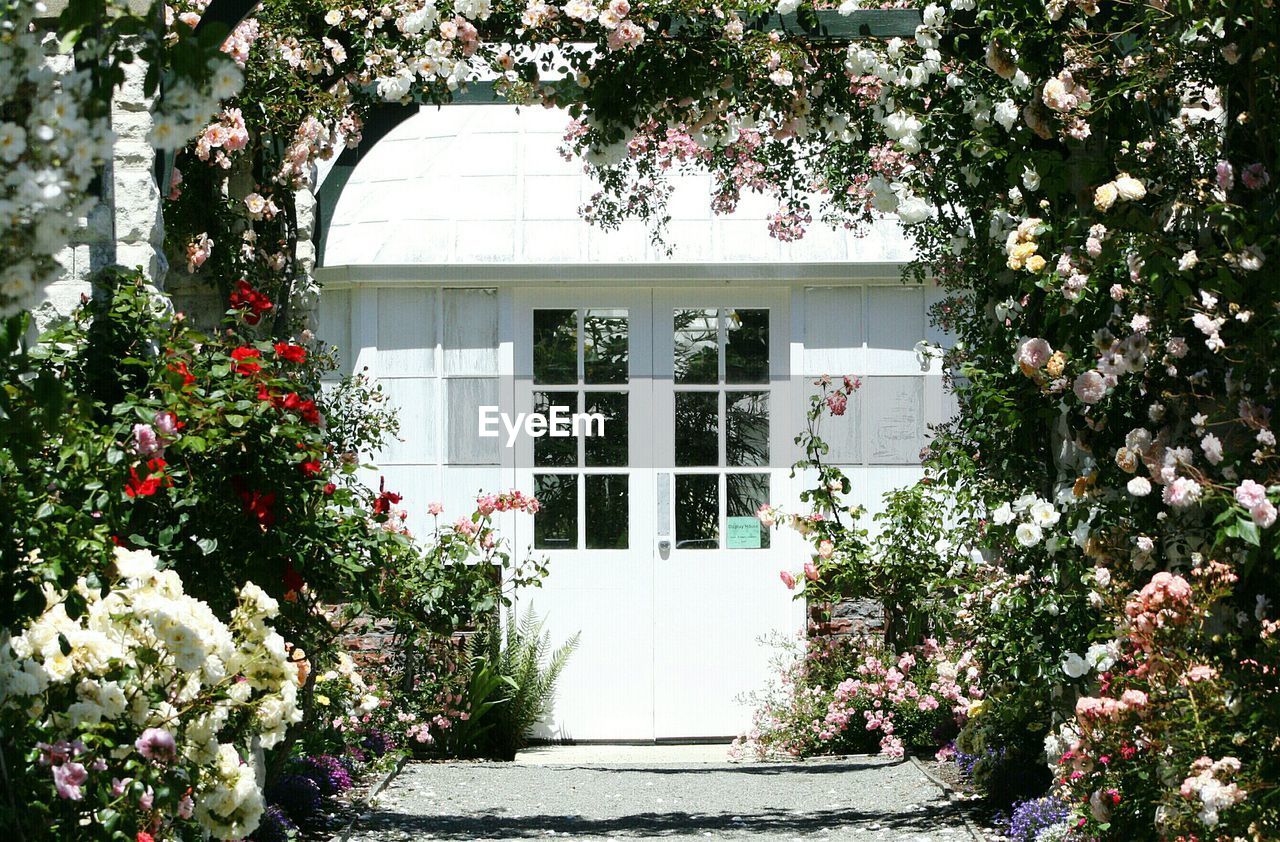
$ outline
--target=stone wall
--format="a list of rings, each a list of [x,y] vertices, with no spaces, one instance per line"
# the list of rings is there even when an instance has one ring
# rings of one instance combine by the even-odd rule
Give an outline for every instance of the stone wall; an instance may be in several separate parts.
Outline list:
[[[124,82],[114,98],[111,121],[115,139],[112,158],[104,167],[100,200],[75,238],[57,258],[65,269],[64,277],[47,288],[45,302],[35,313],[36,328],[43,328],[54,318],[69,313],[84,297],[93,295],[91,277],[98,271],[112,263],[141,268],[147,280],[162,288],[168,267],[163,251],[164,234],[160,194],[154,176],[155,152],[147,140],[152,124],[150,109],[153,101],[142,92],[147,66],[139,60],[124,68]],[[65,6],[67,0],[54,0],[46,4],[49,26]],[[148,0],[126,0],[133,11],[144,11],[150,7]],[[58,56],[52,61],[70,63],[70,56]]]

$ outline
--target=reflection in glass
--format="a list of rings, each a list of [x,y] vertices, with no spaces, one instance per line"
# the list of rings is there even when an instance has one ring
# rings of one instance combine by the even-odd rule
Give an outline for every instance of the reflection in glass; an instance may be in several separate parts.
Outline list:
[[[761,506],[769,502],[769,488],[770,482],[768,474],[730,474],[726,476],[727,517],[754,517]],[[768,548],[770,544],[770,531],[761,524],[760,548]]]
[[[719,380],[718,353],[717,310],[713,309],[674,310],[674,377],[676,383],[693,384],[715,384]]]
[[[604,416],[603,435],[599,435],[599,426],[590,422],[585,439],[585,453],[586,465],[592,467],[625,467],[628,463],[628,394],[624,392],[586,392],[585,397],[585,412],[590,415],[599,414]]]
[[[571,309],[565,310],[535,309],[533,317],[533,365],[535,382],[545,384],[571,384],[577,382],[577,334],[576,311]]]
[[[675,478],[675,515],[676,549],[716,549],[719,545],[719,497],[718,474],[678,474]]]
[[[577,439],[571,436],[551,436],[549,430],[546,435],[534,437],[534,465],[540,467],[569,467],[577,465]],[[534,392],[534,412],[546,416],[550,420],[553,406],[560,407],[560,413],[567,419],[577,412],[577,392]],[[507,435],[504,429],[499,435]]]
[[[628,382],[628,319],[626,310],[588,310],[584,316],[583,330],[584,376],[586,384],[619,384]]]
[[[725,355],[725,377],[727,383],[767,383],[769,378],[769,311],[765,309],[730,309],[725,311],[726,340]]]
[[[730,466],[756,466],[767,465],[769,458],[769,392],[726,392],[726,464]]]
[[[680,466],[718,466],[719,419],[718,402],[718,392],[676,392],[675,397],[675,465]]]
[[[629,500],[627,475],[587,475],[585,479],[586,485],[586,549],[628,549]]]
[[[535,495],[541,504],[541,508],[534,517],[534,547],[541,549],[574,549],[577,545],[577,476],[573,474],[534,474]]]

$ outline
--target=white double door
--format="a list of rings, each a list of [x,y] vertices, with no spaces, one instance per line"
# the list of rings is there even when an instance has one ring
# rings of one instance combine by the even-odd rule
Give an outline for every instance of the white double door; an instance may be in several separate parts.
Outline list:
[[[605,417],[604,425],[582,423],[597,435],[518,437],[513,456],[518,486],[537,495],[543,508],[534,519],[518,519],[516,541],[549,560],[550,574],[542,588],[523,592],[519,601],[544,617],[557,642],[577,632],[581,640],[562,677],[546,736],[588,740],[642,740],[732,736],[748,726],[751,712],[741,697],[768,681],[772,651],[761,640],[774,632],[793,633],[802,627],[803,611],[779,581],[778,570],[795,566],[797,547],[788,537],[765,530],[754,516],[759,505],[790,500],[789,300],[785,290],[748,289],[734,292],[621,288],[516,291],[513,407],[519,412]]]

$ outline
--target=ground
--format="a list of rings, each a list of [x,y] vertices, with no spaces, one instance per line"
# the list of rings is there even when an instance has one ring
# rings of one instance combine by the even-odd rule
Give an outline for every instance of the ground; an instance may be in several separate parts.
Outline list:
[[[967,842],[976,838],[943,790],[912,763],[865,757],[786,763],[728,763],[723,746],[563,747],[526,752],[514,763],[413,763],[405,766],[356,825],[350,842],[394,842],[411,839],[511,839],[558,836],[587,840],[624,837],[723,838],[760,840],[843,839],[925,842]]]

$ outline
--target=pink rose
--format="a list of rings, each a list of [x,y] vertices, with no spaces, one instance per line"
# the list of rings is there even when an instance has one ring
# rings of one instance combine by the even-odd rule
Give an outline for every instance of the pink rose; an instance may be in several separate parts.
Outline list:
[[[428,507],[428,513],[434,516],[440,515],[443,511],[443,505],[438,502],[433,502]]]
[[[1244,507],[1251,510],[1267,501],[1266,488],[1252,479],[1245,479],[1234,491],[1235,499]]]
[[[796,579],[794,575],[788,571],[782,570],[779,574],[781,580],[788,590],[794,590],[796,583]]]
[[[1275,522],[1277,518],[1277,507],[1268,501],[1264,501],[1250,509],[1250,514],[1255,523],[1260,527],[1265,529],[1271,527]]]
[[[144,758],[163,762],[176,758],[176,742],[174,736],[167,730],[160,728],[147,728],[135,742],[135,747]]]
[[[1096,370],[1091,370],[1083,373],[1076,378],[1073,385],[1073,390],[1076,396],[1083,402],[1087,404],[1096,404],[1105,396],[1107,387],[1105,379],[1101,373]]]
[[[52,772],[55,784],[59,797],[69,800],[81,800],[83,796],[80,787],[88,780],[88,770],[81,764],[74,761],[67,761],[53,768]]]
[[[163,449],[154,429],[149,424],[134,424],[132,431],[134,442],[134,450],[139,456],[149,457],[158,453]]]
[[[804,576],[810,581],[817,581],[821,575],[812,561],[809,561],[804,564]]]
[[[1030,375],[1044,366],[1054,352],[1051,346],[1046,340],[1040,338],[1024,338],[1019,342],[1015,355],[1015,360],[1024,374]]]

